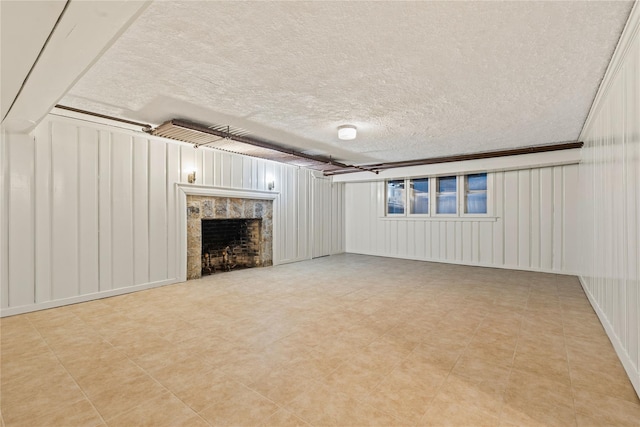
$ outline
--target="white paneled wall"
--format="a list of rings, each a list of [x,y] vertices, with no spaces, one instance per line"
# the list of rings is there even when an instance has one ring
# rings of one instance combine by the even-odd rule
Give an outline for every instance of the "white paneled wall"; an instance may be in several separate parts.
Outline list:
[[[346,252],[434,261],[550,272],[572,273],[577,271],[577,259],[575,237],[577,232],[576,217],[577,165],[560,166],[493,173],[491,191],[493,202],[493,218],[388,218],[384,216],[385,194],[384,181],[375,181],[346,184]]]
[[[312,204],[312,210],[313,220],[316,225],[313,230],[312,238],[313,258],[344,252],[344,184],[340,183],[332,183],[332,180],[315,173],[312,178],[314,190]]]
[[[579,167],[581,206],[580,213],[581,233],[580,246],[582,250],[581,281],[639,395],[640,391],[640,162],[640,7],[636,3],[580,137],[585,143],[582,162]]]
[[[187,254],[177,254],[178,225],[176,183],[186,183],[188,174],[195,169],[197,173],[197,185],[222,188],[267,191],[267,182],[274,181],[277,194],[274,245],[274,264],[310,259],[313,251],[311,244],[316,234],[327,242],[323,247],[334,253],[343,251],[343,184],[332,185],[330,180],[314,177],[312,171],[288,165],[181,144],[135,132],[69,118],[50,116],[29,135],[4,135],[2,146],[2,234],[0,288],[2,316],[102,297],[177,281],[180,257]],[[318,215],[311,215],[312,204],[319,197],[323,208]]]

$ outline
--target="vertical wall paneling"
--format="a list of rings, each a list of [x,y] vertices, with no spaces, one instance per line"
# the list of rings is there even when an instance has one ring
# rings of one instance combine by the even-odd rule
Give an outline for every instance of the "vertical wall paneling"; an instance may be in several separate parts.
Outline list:
[[[440,223],[435,221],[429,223],[431,230],[431,247],[432,257],[434,260],[438,260],[442,258],[441,254],[440,235]]]
[[[485,222],[478,223],[479,227],[479,263],[485,265],[493,265],[493,241],[492,237],[494,224]]]
[[[133,213],[134,219],[133,223],[134,239],[134,284],[142,284],[150,281],[149,258],[149,186],[148,178],[149,174],[148,140],[144,138],[134,138],[133,143]]]
[[[397,238],[397,245],[396,254],[401,257],[407,257],[407,227],[408,221],[397,221],[393,223],[395,228],[394,234]]]
[[[52,173],[51,138],[52,126],[48,122],[47,125],[39,127],[35,134],[35,216],[35,281],[38,285],[35,290],[35,303],[51,300],[52,255],[51,250],[52,238]]]
[[[78,231],[79,211],[79,184],[78,127],[67,124],[55,123],[52,128],[52,168],[53,172],[52,237],[52,298],[57,299],[78,295],[80,289],[79,280],[79,235]]]
[[[579,259],[572,259],[567,252],[565,262],[579,264],[581,283],[602,323],[636,390],[640,396],[640,317],[638,313],[640,305],[640,203],[640,102],[640,8],[636,2],[580,136],[584,142],[583,159],[577,171],[578,179],[569,170],[564,173],[565,183],[576,181],[580,184],[579,200],[580,208],[572,211],[569,205],[565,205],[565,218],[578,217],[580,229],[565,229],[564,243],[569,242],[573,235],[578,239],[581,250]]]
[[[544,168],[540,170],[540,184],[539,182],[540,193],[540,268],[546,270],[551,270],[553,267],[552,257],[553,251],[553,180],[553,172],[552,168]]]
[[[170,189],[167,185],[167,174],[166,145],[158,141],[150,140],[148,146],[149,151],[148,176],[148,219],[149,241],[149,281],[155,282],[169,278],[167,258],[168,248],[168,218],[167,211],[168,207],[167,194]],[[213,180],[212,174],[208,173],[209,179]],[[212,160],[213,156],[204,156]]]
[[[243,158],[239,156],[234,155],[231,159],[231,174],[230,187],[235,188],[243,188]]]
[[[208,186],[214,186],[214,150],[202,149],[203,162],[202,167],[201,173],[203,180],[203,185]]]
[[[78,244],[79,266],[79,290],[80,294],[94,293],[99,291],[99,202],[99,183],[98,179],[99,173],[99,135],[97,130],[82,127],[78,129],[79,134],[78,149],[79,156],[78,161],[79,172],[78,181],[79,190],[78,211]],[[36,233],[36,241],[40,241],[40,236]]]
[[[530,216],[531,204],[530,170],[522,170],[518,172],[518,183],[519,187],[518,192],[518,244],[518,266],[528,268],[531,264],[531,257],[530,253],[531,243],[530,238],[531,230],[531,214]]]
[[[479,223],[475,220],[472,224],[472,262],[476,264],[480,262],[480,253],[479,230]]]
[[[242,188],[247,189],[253,189],[253,169],[252,167],[253,159],[249,157],[241,157],[242,164],[241,168],[242,172]]]
[[[494,201],[494,210],[497,217],[496,223],[493,228],[493,241],[492,245],[493,249],[493,265],[504,265],[504,220],[501,216],[504,209],[504,172],[495,172],[493,181]]]
[[[221,155],[222,170],[221,185],[223,187],[232,187],[233,171],[232,154],[222,152]]]
[[[113,206],[112,217],[112,239],[114,247],[119,249],[113,251],[112,257],[113,263],[113,282],[114,288],[128,287],[134,285],[134,229],[133,220],[134,216],[133,205],[133,139],[130,135],[114,134],[112,140],[112,163],[111,179],[112,185],[112,202]]]
[[[504,173],[504,212],[503,210],[504,224],[505,246],[504,250],[505,264],[514,267],[518,267],[519,251],[520,230],[519,223],[519,201],[520,197],[519,190],[519,171],[509,171]]]
[[[6,309],[9,305],[9,251],[10,247],[9,240],[9,187],[10,183],[9,174],[10,171],[8,159],[9,155],[9,136],[4,130],[0,128],[0,193],[2,197],[0,197],[0,309]]]
[[[112,234],[113,226],[112,217],[113,207],[111,202],[112,194],[111,166],[112,162],[111,148],[112,146],[111,133],[104,131],[99,131],[99,138],[99,211],[98,209],[100,234],[99,247],[99,287],[100,291],[107,291],[113,289],[113,243]]]
[[[307,169],[178,143],[136,132],[69,118],[50,116],[29,135],[3,136],[1,153],[3,198],[0,215],[2,226],[1,316],[9,315],[143,289],[178,281],[182,263],[178,238],[178,217],[177,183],[187,183],[187,174],[196,169],[196,186],[225,187],[231,190],[250,189],[268,191],[268,182],[274,181],[273,263],[292,262],[310,258],[313,252],[311,235],[319,245],[318,253],[327,254],[345,252],[345,184],[333,185],[331,180]]]
[[[34,165],[34,139],[25,135],[10,135],[6,138],[8,163],[10,166],[8,202],[8,218],[9,222],[8,237],[9,250],[8,255],[8,306],[20,306],[34,303],[35,297],[34,251],[35,251],[34,241],[25,237],[33,234],[34,230],[33,181]]]
[[[180,160],[180,146],[173,144],[166,144],[166,172],[167,210],[167,256],[166,260],[167,266],[167,274],[168,278],[176,277],[177,273],[177,266],[175,260],[177,255],[176,252],[178,246],[176,224],[177,223],[176,210],[177,205],[175,183],[181,183]]]
[[[580,230],[578,225],[579,207],[578,191],[567,191],[566,188],[575,189],[579,188],[578,169],[578,165],[572,165],[563,169],[563,193],[563,217],[561,220],[563,225],[562,229],[563,233],[562,240],[566,247],[573,244],[574,250],[563,248],[562,254],[563,258],[561,261],[566,270],[573,272],[579,272],[578,258],[578,251],[574,244],[578,241]]]
[[[196,176],[196,184],[200,185],[204,185],[205,179],[206,168],[204,156],[204,152],[210,150],[195,149],[195,166],[193,169],[197,171]]]
[[[313,232],[313,257],[316,258],[322,256],[330,255],[332,250],[332,218],[333,214],[332,197],[332,188],[331,179],[314,175],[312,178],[313,185],[312,189],[313,199],[313,224],[312,228]]]
[[[445,217],[403,217],[385,218],[384,213],[384,182],[380,181],[345,183],[345,251],[350,252],[385,256],[542,271],[568,273],[576,272],[570,263],[571,255],[577,248],[575,242],[575,226],[566,227],[569,218],[561,208],[554,225],[554,201],[556,197],[561,197],[560,206],[571,204],[575,213],[575,194],[578,183],[576,165],[557,166],[556,171],[551,167],[492,173],[489,182],[493,215],[488,218],[468,217],[449,218]],[[564,234],[569,244],[558,246],[559,256],[553,263],[553,232]],[[542,266],[540,262],[541,241],[545,248],[542,252],[547,262]]]
[[[530,201],[530,262],[532,268],[540,268],[540,169],[532,169],[530,177]],[[569,188],[577,188],[577,182],[570,182],[575,186]],[[568,192],[575,194],[576,190]],[[568,224],[565,220],[564,225]]]
[[[223,186],[222,180],[223,172],[223,163],[222,159],[223,153],[216,150],[213,154],[213,185],[219,187]]]
[[[461,261],[468,263],[472,262],[472,228],[470,222],[465,222],[461,224],[462,228],[461,239],[457,243],[461,245],[462,253],[462,257]]]
[[[553,245],[552,251],[553,255],[553,269],[558,270],[562,268],[563,238],[563,218],[564,202],[563,167],[553,167],[553,174],[554,176],[553,181],[554,185],[552,206],[553,208],[553,217],[552,221],[553,227],[552,237]]]

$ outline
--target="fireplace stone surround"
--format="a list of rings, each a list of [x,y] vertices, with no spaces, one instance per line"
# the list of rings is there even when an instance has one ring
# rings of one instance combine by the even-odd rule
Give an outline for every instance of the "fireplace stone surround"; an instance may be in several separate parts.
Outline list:
[[[261,244],[259,266],[270,266],[273,262],[273,200],[248,199],[244,198],[209,196],[187,195],[186,199],[187,217],[187,280],[200,278],[202,271],[202,219],[261,219]]]

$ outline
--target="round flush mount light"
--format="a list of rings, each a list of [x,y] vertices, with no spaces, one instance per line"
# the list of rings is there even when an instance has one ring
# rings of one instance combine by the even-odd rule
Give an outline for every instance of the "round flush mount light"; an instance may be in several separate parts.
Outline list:
[[[357,134],[357,130],[355,126],[351,125],[344,125],[338,127],[338,138],[342,140],[351,140],[355,139]]]

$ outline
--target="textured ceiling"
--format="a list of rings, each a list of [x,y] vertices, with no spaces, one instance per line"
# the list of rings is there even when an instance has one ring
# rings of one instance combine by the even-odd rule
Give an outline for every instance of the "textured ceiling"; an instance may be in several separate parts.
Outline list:
[[[157,2],[151,5],[59,103],[64,105],[154,124],[174,118],[240,127],[257,136],[314,153],[325,154],[350,163],[386,162],[505,149],[573,140],[577,138],[633,3],[629,2],[221,2]],[[337,126],[348,123],[358,126],[358,139],[346,142],[337,140]]]

